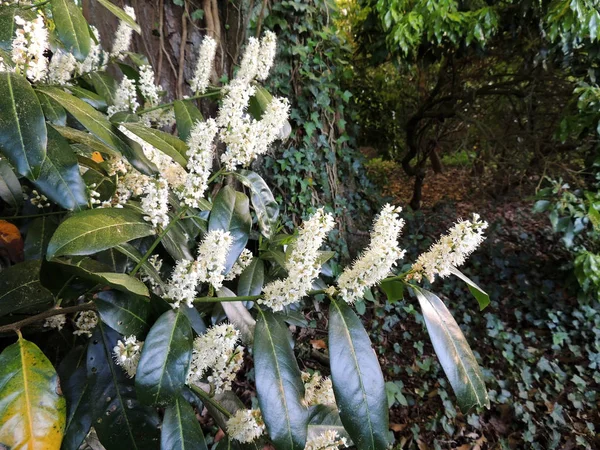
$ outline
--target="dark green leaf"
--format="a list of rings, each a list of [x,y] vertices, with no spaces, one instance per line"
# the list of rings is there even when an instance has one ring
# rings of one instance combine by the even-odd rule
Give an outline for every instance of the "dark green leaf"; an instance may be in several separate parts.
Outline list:
[[[222,302],[221,305],[230,323],[234,325],[236,329],[240,331],[241,339],[245,346],[252,346],[254,334],[256,324],[255,320],[241,301],[236,301],[234,302]],[[223,287],[217,291],[217,297],[235,297],[234,293],[226,287]]]
[[[254,258],[252,261],[241,274],[238,283],[238,296],[251,296],[261,294],[264,282],[264,264],[262,260],[258,258]]]
[[[456,395],[460,408],[465,413],[474,406],[489,406],[489,400],[482,373],[476,360],[461,330],[449,311],[441,300],[434,294],[424,289],[413,287],[421,307],[424,319],[434,348],[440,362]]]
[[[20,183],[11,166],[4,158],[0,158],[0,198],[9,205],[15,209],[23,203],[23,196]]]
[[[21,312],[38,312],[52,305],[54,298],[50,291],[43,287],[40,282],[40,273],[41,261],[27,261],[8,267],[1,272],[0,281],[0,317],[10,313]]]
[[[232,174],[237,178],[247,187],[250,189],[251,194],[250,198],[256,214],[259,226],[263,235],[268,238],[270,238],[275,229],[279,215],[279,207],[270,189],[265,181],[257,173],[247,170],[242,169]]]
[[[72,86],[68,88],[70,92],[91,106],[95,109],[105,111],[107,107],[107,104],[105,99],[99,95],[93,92],[78,86]]]
[[[91,41],[87,22],[83,16],[81,9],[77,6],[73,0],[51,0],[52,15],[58,36],[67,52],[71,52],[79,61],[83,61],[89,53]]]
[[[197,121],[204,121],[201,113],[195,105],[189,100],[176,100],[174,103],[174,110],[176,121],[178,134],[181,140],[186,141],[189,137],[191,130]]]
[[[247,243],[252,222],[249,210],[249,199],[244,193],[237,192],[227,185],[219,191],[214,200],[213,205],[209,219],[209,231],[216,230],[223,230],[231,232],[233,243],[227,257],[227,262],[225,266],[225,274],[229,271],[245,247]]]
[[[404,283],[400,281],[396,280],[389,281],[381,282],[380,286],[386,295],[389,302],[392,303],[402,299],[404,294]]]
[[[110,2],[110,0],[96,0],[101,4],[119,19],[126,22],[132,29],[138,33],[141,33],[141,30],[138,24],[123,10]]]
[[[290,337],[288,328],[282,321],[270,312],[259,310],[259,315],[255,331],[253,351],[254,356],[256,387],[258,400],[269,435],[276,448],[284,450],[304,449],[307,437],[308,411],[302,404],[303,397],[305,392],[297,362],[289,342]]]
[[[110,290],[99,292],[96,296],[95,302],[102,321],[117,331],[125,336],[134,335],[141,341],[151,327],[150,319],[152,312],[152,308],[149,302],[142,301],[138,298],[123,292]]]
[[[57,227],[56,221],[50,216],[35,218],[28,228],[24,244],[24,254],[26,260],[43,260],[46,254],[46,250],[50,239]]]
[[[66,126],[67,115],[65,109],[51,98],[38,92],[36,93],[44,114],[47,121],[54,125],[62,126]]]
[[[348,305],[339,301],[332,300],[330,307],[329,341],[330,364],[333,387],[342,422],[358,450],[368,449],[373,450],[388,448],[388,435],[389,424],[387,402],[384,379],[377,357],[371,346],[371,342],[360,320]]]
[[[475,283],[469,278],[461,272],[455,267],[451,267],[450,272],[465,282],[471,294],[475,297],[478,302],[480,307],[480,311],[485,309],[490,303],[490,299],[488,294],[484,291]]]
[[[125,243],[114,247],[114,248],[133,261],[137,264],[142,260],[143,255],[134,247],[130,244]],[[165,285],[158,271],[146,260],[142,265],[142,272],[153,279],[156,284],[162,287],[166,286]]]
[[[89,80],[92,84],[97,94],[103,98],[107,104],[114,104],[114,96],[117,89],[117,85],[114,78],[104,72],[93,72],[88,75],[89,76]]]
[[[182,397],[177,397],[173,403],[166,408],[162,426],[161,437],[161,450],[206,450],[207,448],[203,433],[194,411],[192,407]]]
[[[99,208],[80,212],[68,218],[60,224],[49,244],[47,259],[64,255],[87,255],[111,248],[134,239],[154,234],[152,227],[145,221],[140,213],[128,208]]]
[[[120,156],[120,154],[112,148],[108,146],[91,134],[87,132],[68,127],[53,125],[52,127],[62,135],[62,136],[70,141],[85,145],[94,151],[113,156]]]
[[[88,198],[85,184],[80,174],[78,162],[76,157],[68,143],[54,128],[50,127],[47,129],[48,137],[47,156],[43,163],[39,177],[33,181],[36,187],[50,199],[65,209],[72,210],[77,210],[86,209],[88,202]]]
[[[185,384],[188,368],[191,360],[193,339],[190,323],[186,316],[182,313],[171,310],[166,312],[155,322],[146,338],[135,378],[138,397],[144,403],[156,405],[165,405],[171,403],[179,395]]]
[[[160,422],[155,410],[140,404],[136,397],[133,381],[126,378],[125,372],[115,364],[113,350],[121,336],[100,321],[88,344],[87,359],[87,375],[91,390],[90,395],[93,400],[94,416],[93,424],[102,445],[108,450],[148,450],[158,447],[159,437],[158,427]]]
[[[266,109],[272,100],[272,95],[263,87],[257,86],[255,93],[250,99],[249,102],[248,111],[252,116],[255,120],[260,120]]]
[[[143,140],[164,153],[182,166],[185,167],[187,163],[187,145],[181,140],[176,137],[164,132],[135,123],[123,123],[123,126]]]
[[[35,16],[35,9],[27,9],[17,6],[4,6],[0,8],[0,49],[10,53],[12,48],[12,42],[15,36],[16,25],[14,18],[16,14],[26,20],[32,20]]]
[[[28,81],[22,76],[9,72],[0,72],[0,111],[2,111],[2,120],[0,120],[0,152],[6,156],[18,173],[31,179],[38,177],[46,155],[47,135],[46,126],[42,109],[35,93]]]

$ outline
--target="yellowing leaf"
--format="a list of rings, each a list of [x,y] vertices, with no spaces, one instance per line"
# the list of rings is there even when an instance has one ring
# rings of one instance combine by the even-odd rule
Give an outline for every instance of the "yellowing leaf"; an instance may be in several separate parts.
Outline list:
[[[7,347],[0,355],[0,446],[13,449],[42,450],[59,450],[65,426],[66,412],[66,402],[60,391],[57,373],[51,363],[36,345],[20,337],[18,342]]]
[[[13,263],[17,263],[23,261],[23,254],[24,242],[18,229],[15,225],[3,220],[0,220],[0,255],[3,248],[8,254],[9,258]]]
[[[92,154],[91,159],[96,162],[99,163],[105,162],[100,152],[96,151],[95,150]]]

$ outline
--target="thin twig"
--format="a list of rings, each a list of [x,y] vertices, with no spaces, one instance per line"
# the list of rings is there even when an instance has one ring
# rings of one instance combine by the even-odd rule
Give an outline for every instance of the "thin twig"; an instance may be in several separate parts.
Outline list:
[[[68,314],[81,311],[96,310],[96,307],[92,301],[84,304],[63,308],[58,308],[52,309],[11,324],[0,326],[0,333],[11,331],[17,332],[22,328],[26,326],[50,317],[63,314]]]

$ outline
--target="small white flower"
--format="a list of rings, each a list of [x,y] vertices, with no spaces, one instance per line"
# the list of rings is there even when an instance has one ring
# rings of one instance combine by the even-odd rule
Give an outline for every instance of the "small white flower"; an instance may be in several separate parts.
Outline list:
[[[151,104],[149,105],[157,105],[159,102],[159,95],[158,88],[155,83],[155,76],[151,65],[144,65],[140,67],[140,72],[139,85],[140,91],[145,100]]]
[[[305,396],[301,403],[308,407],[319,404],[328,405],[335,405],[336,403],[331,380],[330,378],[321,377],[318,372],[311,374],[307,372],[302,372],[301,375],[305,390]]]
[[[136,112],[140,105],[139,104],[137,98],[137,93],[134,80],[130,79],[124,74],[122,80],[115,94],[114,100],[114,104],[108,107],[107,114],[109,117],[120,111]]]
[[[198,264],[196,261],[180,260],[176,264],[166,289],[165,296],[175,301],[170,304],[175,309],[180,307],[181,302],[186,302],[188,307],[192,307],[194,299],[196,295],[196,288],[199,282]]]
[[[86,59],[82,62],[77,64],[77,71],[80,75],[94,71],[100,71],[104,69],[109,58],[109,54],[102,49],[99,32],[96,27],[90,25],[90,29],[94,35],[95,39],[90,37],[90,50]]]
[[[257,79],[262,81],[267,78],[274,61],[276,53],[276,47],[277,39],[275,34],[267,30],[261,40],[258,58]]]
[[[140,358],[144,342],[136,340],[136,336],[132,335],[133,336],[126,337],[124,342],[120,340],[117,341],[117,345],[113,349],[114,357],[117,364],[123,368],[127,374],[129,378],[133,378],[135,376]]]
[[[156,180],[150,179],[143,188],[143,196],[141,200],[141,208],[148,215],[144,216],[145,221],[150,221],[155,229],[165,229],[170,221],[168,213],[169,209],[169,192],[167,180],[160,178]]]
[[[347,447],[347,442],[346,438],[340,438],[337,431],[333,430],[326,430],[321,434],[307,441],[306,445],[304,450],[337,450],[340,446]]]
[[[235,80],[247,84],[251,82],[256,76],[258,72],[259,64],[258,62],[260,50],[260,44],[259,40],[253,37],[250,37],[240,64],[240,68],[235,76]]]
[[[118,28],[116,32],[111,53],[111,56],[116,57],[120,60],[124,59],[126,55],[124,53],[128,51],[130,47],[132,38],[133,30],[125,21],[120,21]],[[136,19],[135,10],[130,6],[125,6],[123,11],[134,20]]]
[[[75,323],[77,330],[74,331],[73,335],[84,335],[90,338],[92,334],[91,332],[96,326],[98,322],[98,318],[97,314],[93,311],[83,311],[76,316]]]
[[[221,287],[224,279],[224,273],[227,256],[233,242],[233,239],[229,231],[217,230],[210,230],[207,234],[199,246],[197,260],[199,276],[199,282],[204,282],[209,283],[217,290]]]
[[[16,66],[17,71],[23,73],[26,69],[26,77],[33,81],[38,81],[46,77],[48,66],[48,62],[43,53],[49,48],[48,41],[48,32],[45,26],[44,18],[40,14],[32,21],[27,21],[19,16],[14,17],[15,24],[18,26],[15,31],[15,37],[12,42],[12,59]]]
[[[192,91],[199,94],[203,94],[208,87],[215,57],[217,45],[215,40],[209,36],[205,36],[200,48],[199,54],[194,74],[194,76],[190,82]]]
[[[237,276],[241,275],[245,268],[249,266],[252,261],[253,257],[252,253],[249,249],[244,249],[240,255],[238,259],[230,271],[225,278],[225,280],[234,280]]]
[[[48,82],[52,84],[66,84],[71,80],[73,72],[77,66],[77,62],[74,56],[70,53],[59,50],[53,54],[49,65],[48,76]]]
[[[49,207],[50,203],[48,202],[48,198],[43,194],[39,193],[35,188],[32,192],[33,197],[30,200],[31,204],[38,207],[38,208],[42,209],[45,207]]]
[[[47,318],[45,321],[43,326],[49,328],[54,328],[60,330],[58,331],[62,330],[62,329],[66,322],[66,316],[63,314],[59,314],[61,315],[57,315]]]
[[[261,415],[260,410],[238,410],[227,422],[227,433],[231,438],[243,443],[248,443],[253,441],[262,435],[265,429],[265,425]]]

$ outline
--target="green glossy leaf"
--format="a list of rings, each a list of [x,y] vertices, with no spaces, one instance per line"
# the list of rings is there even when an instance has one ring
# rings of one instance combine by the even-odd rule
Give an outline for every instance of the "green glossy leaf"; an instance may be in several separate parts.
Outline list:
[[[185,167],[187,163],[187,145],[181,140],[176,137],[162,131],[146,127],[146,126],[134,123],[123,123],[123,126],[146,142],[164,153],[182,166]]]
[[[4,158],[0,158],[0,198],[13,208],[19,207],[23,202],[23,196],[20,183],[11,166]]]
[[[173,403],[166,408],[161,431],[161,450],[206,450],[207,448],[203,433],[194,411],[187,401],[180,397],[176,397]]]
[[[209,231],[220,229],[231,232],[233,243],[227,257],[227,261],[225,267],[225,274],[229,271],[247,244],[252,222],[249,210],[249,198],[244,194],[236,191],[229,186],[225,186],[219,191],[214,200],[213,205],[209,219]]]
[[[68,127],[53,125],[52,127],[62,135],[62,136],[70,141],[85,145],[94,151],[113,156],[120,156],[119,153],[99,140],[93,135],[87,132]]]
[[[16,25],[14,20],[15,14],[26,20],[30,20],[35,18],[35,9],[25,9],[18,6],[6,6],[6,4],[0,8],[0,49],[9,53],[11,52],[12,46],[12,41],[15,36]],[[4,60],[8,61],[10,58]]]
[[[67,116],[65,109],[51,98],[38,92],[36,93],[44,114],[47,121],[53,125],[66,126]]]
[[[241,169],[233,175],[243,183],[247,187],[250,189],[251,195],[250,199],[254,208],[257,217],[258,223],[262,233],[265,237],[270,238],[275,229],[279,215],[279,206],[275,200],[273,194],[265,181],[257,173],[247,170]]]
[[[203,116],[197,107],[189,100],[176,100],[174,103],[174,110],[179,138],[184,141],[188,139],[192,128],[197,121],[203,121]]]
[[[244,270],[240,276],[238,283],[238,296],[249,296],[261,294],[264,283],[264,262],[258,258],[254,258],[250,264]]]
[[[77,97],[94,108],[98,110],[105,111],[107,107],[107,104],[105,99],[99,95],[93,92],[78,86],[69,86],[69,91]]]
[[[95,302],[102,321],[118,332],[125,336],[134,335],[142,341],[151,326],[152,307],[149,302],[140,301],[140,299],[125,293],[112,290],[99,292],[95,298]]]
[[[261,411],[270,437],[277,449],[288,450],[303,450],[306,442],[309,416],[307,408],[301,404],[305,393],[300,371],[293,351],[289,343],[290,337],[288,328],[282,321],[270,312],[260,310],[255,331],[253,349],[257,395]]]
[[[221,305],[230,323],[234,325],[236,329],[240,332],[242,342],[247,346],[251,346],[253,343],[254,334],[256,322],[242,301],[236,301],[234,302],[222,302]],[[217,297],[235,297],[235,293],[225,287],[223,287],[217,291]]]
[[[8,267],[1,272],[0,281],[0,317],[11,313],[20,312],[38,312],[48,308],[53,304],[54,298],[51,292],[41,285],[40,278],[40,273],[41,261],[27,261]]]
[[[265,88],[261,86],[257,86],[255,93],[249,100],[248,111],[252,116],[255,120],[260,120],[266,109],[272,100],[272,96]]]
[[[489,407],[489,400],[482,373],[474,355],[458,325],[442,301],[434,294],[424,289],[413,287],[421,307],[424,319],[434,348],[440,362],[456,395],[460,408],[465,413],[474,406],[484,406]]]
[[[100,322],[89,341],[86,360],[88,381],[91,389],[90,394],[93,400],[93,424],[102,445],[108,450],[145,450],[157,448],[159,440],[159,433],[158,429],[160,422],[156,411],[139,403],[136,397],[133,381],[127,378],[124,371],[116,365],[113,355],[113,348],[117,345],[117,341],[123,339],[118,333]]]
[[[141,33],[141,30],[138,24],[128,15],[120,8],[110,2],[110,0],[96,0],[101,4],[119,19],[126,22],[132,29],[138,33]]]
[[[28,228],[24,243],[24,254],[26,260],[43,260],[45,257],[48,244],[51,237],[57,227],[56,220],[50,216],[35,218]]]
[[[136,375],[136,387],[139,399],[144,403],[156,405],[165,405],[171,403],[183,389],[192,355],[193,334],[189,321],[184,314],[172,310],[166,312],[155,322],[146,338]]]
[[[0,446],[12,449],[59,449],[65,427],[66,403],[64,398],[60,393],[59,381],[54,367],[38,347],[33,343],[19,337],[18,342],[7,347],[0,355]]]
[[[67,411],[65,432],[61,446],[61,450],[77,450],[90,430],[93,418],[93,409],[92,404],[94,400],[90,395],[90,386],[87,377],[86,364],[86,349],[82,347],[76,347],[65,357],[58,368],[58,372],[61,382],[61,389],[65,397],[67,406]]]
[[[402,299],[404,295],[404,283],[400,281],[396,280],[389,281],[383,282],[379,285],[386,295],[389,302],[393,303],[398,301]]]
[[[126,256],[137,264],[142,260],[143,255],[134,247],[130,244],[125,243],[119,245],[114,248],[121,253]],[[146,259],[142,265],[142,273],[152,278],[158,286],[164,287],[165,285],[159,273]]]
[[[490,299],[488,294],[484,291],[475,283],[469,278],[455,267],[451,267],[450,272],[465,282],[471,294],[475,297],[478,302],[480,307],[480,311],[484,310],[490,303]]]
[[[48,135],[47,157],[44,161],[38,178],[32,183],[51,200],[65,209],[72,210],[78,210],[85,209],[88,204],[88,197],[86,187],[80,173],[77,159],[67,141],[55,130],[50,126],[47,131]]]
[[[102,251],[137,238],[148,236],[154,233],[152,226],[145,221],[140,213],[128,208],[99,208],[80,212],[73,215],[61,223],[49,243],[47,259],[64,255],[87,255]]]
[[[111,123],[117,124],[128,123],[139,123],[140,119],[138,115],[127,111],[119,111],[111,115],[110,119],[109,119]]]
[[[93,72],[88,75],[89,79],[93,86],[97,94],[103,98],[107,104],[114,104],[114,96],[116,91],[118,87],[116,82],[115,82],[114,78],[104,72]]]
[[[341,420],[358,450],[368,449],[375,450],[387,448],[389,423],[386,392],[383,375],[376,355],[372,348],[370,340],[360,320],[346,303],[333,300],[330,305],[329,346],[331,375],[335,397],[340,413]]]
[[[51,0],[50,3],[52,10],[52,15],[58,36],[67,52],[71,52],[79,61],[83,61],[89,53],[91,41],[87,22],[84,17],[80,7],[76,5],[73,0]]]
[[[0,72],[0,111],[2,111],[2,120],[0,120],[0,150],[16,169],[18,173],[31,179],[35,179],[39,176],[46,154],[47,137],[46,126],[43,112],[34,90],[24,77],[10,72]]]

